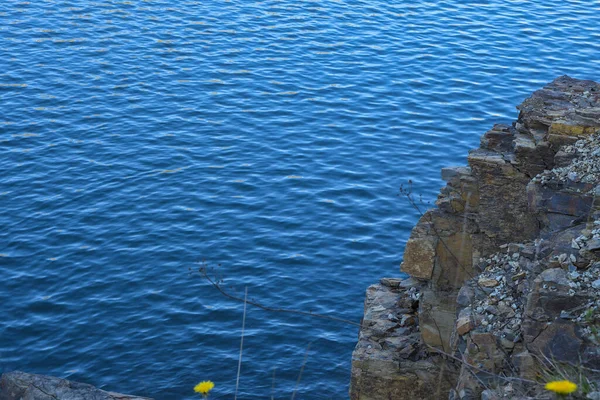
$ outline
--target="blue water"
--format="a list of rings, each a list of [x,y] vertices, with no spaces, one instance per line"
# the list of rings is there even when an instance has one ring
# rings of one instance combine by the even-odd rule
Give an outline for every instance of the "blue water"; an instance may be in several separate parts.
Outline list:
[[[413,190],[431,202],[442,185],[438,170],[443,166],[464,164],[468,149],[478,146],[479,136],[495,123],[516,119],[515,106],[533,91],[562,73],[600,81],[600,1],[430,1],[392,2],[376,0],[298,1],[54,1],[4,1],[0,3],[0,208],[0,372],[14,370],[56,375],[114,390],[167,399],[197,399],[191,388],[202,379],[214,380],[213,399],[234,397],[243,305],[220,295],[194,271],[202,260],[217,268],[228,288],[270,306],[295,308],[360,321],[365,288],[384,276],[397,276],[403,248],[417,215],[397,194],[399,185],[413,179]],[[347,397],[351,353],[357,337],[356,326],[284,313],[269,313],[249,307],[238,398],[271,398],[336,399]]]

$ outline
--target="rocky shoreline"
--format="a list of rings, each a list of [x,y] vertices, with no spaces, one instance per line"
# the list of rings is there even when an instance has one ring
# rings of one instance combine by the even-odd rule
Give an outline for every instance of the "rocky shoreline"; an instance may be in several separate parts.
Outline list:
[[[427,210],[413,229],[406,246],[401,270],[411,276],[407,279],[384,278],[367,289],[362,326],[353,356],[350,395],[351,400],[450,399],[551,399],[555,395],[543,389],[544,380],[563,378],[576,381],[580,387],[574,398],[600,399],[600,84],[562,76],[536,92],[519,106],[519,118],[511,125],[496,125],[482,136],[480,148],[470,151],[467,166],[444,168],[441,175],[447,184],[440,192],[434,209]],[[152,400],[146,398],[103,391],[92,386],[58,378],[15,371],[3,374],[0,380],[0,400],[73,400],[86,399],[109,400]]]
[[[384,279],[367,290],[364,319],[352,360],[351,400],[404,399],[549,399],[554,395],[543,389],[543,381],[557,375],[580,383],[575,398],[600,399],[600,171],[600,84],[562,76],[534,93],[520,105],[518,119],[511,125],[496,125],[482,136],[480,148],[470,151],[467,167],[443,168],[442,177],[448,184],[440,190],[435,209],[426,211],[412,231],[406,246],[401,270],[410,275],[409,279]]]

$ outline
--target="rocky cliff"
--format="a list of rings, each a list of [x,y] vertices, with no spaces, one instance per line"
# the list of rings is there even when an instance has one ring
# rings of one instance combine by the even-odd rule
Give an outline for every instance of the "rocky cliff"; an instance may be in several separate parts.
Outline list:
[[[600,84],[562,76],[537,91],[520,105],[518,119],[511,125],[496,125],[482,136],[480,147],[468,154],[468,166],[444,168],[441,176],[447,184],[440,192],[435,208],[424,212],[407,242],[401,269],[410,279],[385,279],[367,289],[364,319],[352,361],[351,399],[454,399],[531,398],[547,396],[540,382],[553,376],[579,380],[581,397],[600,395],[597,372],[600,366],[600,198],[600,108]]]

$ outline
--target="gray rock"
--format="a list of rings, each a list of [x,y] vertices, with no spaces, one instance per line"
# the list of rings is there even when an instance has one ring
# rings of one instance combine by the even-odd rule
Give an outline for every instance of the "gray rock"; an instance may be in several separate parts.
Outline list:
[[[470,175],[471,171],[469,167],[459,166],[455,166],[457,167],[448,167],[442,168],[441,173],[441,179],[447,182],[464,175]]]
[[[399,287],[403,280],[404,279],[398,278],[382,278],[380,281],[381,284],[392,288]]]
[[[592,239],[587,243],[586,247],[586,250],[591,251],[600,251],[600,239]]]
[[[4,373],[0,379],[0,400],[113,400],[153,400],[148,398],[128,395],[105,391],[98,389],[91,385],[67,380],[49,376],[30,374],[18,371]]]
[[[499,400],[503,398],[502,393],[498,393],[497,391],[489,389],[485,390],[481,393],[481,400]]]

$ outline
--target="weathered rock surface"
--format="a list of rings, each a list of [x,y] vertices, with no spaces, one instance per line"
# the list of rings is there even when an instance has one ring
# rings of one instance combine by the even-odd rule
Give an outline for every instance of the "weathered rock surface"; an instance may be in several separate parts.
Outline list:
[[[370,286],[367,291],[363,321],[358,343],[352,357],[352,384],[351,400],[359,400],[399,398],[422,399],[434,394],[440,398],[445,397],[458,376],[458,369],[456,365],[446,363],[442,357],[429,354],[426,347],[421,343],[417,310],[421,294],[418,282],[409,280],[400,281],[399,285],[389,286],[390,279],[383,279],[380,284]]]
[[[108,392],[98,389],[91,385],[43,375],[28,374],[20,371],[15,371],[4,373],[0,379],[0,400],[153,400],[148,398],[121,394],[112,392]]]
[[[538,91],[520,105],[518,119],[511,125],[496,125],[482,136],[480,148],[470,152],[467,167],[443,168],[441,177],[448,183],[440,192],[435,209],[427,211],[416,225],[407,244],[401,269],[412,277],[394,289],[379,285],[369,288],[365,305],[365,318],[353,359],[351,399],[544,398],[543,386],[532,382],[561,363],[586,369],[592,390],[600,391],[600,376],[594,371],[600,368],[600,198],[600,84],[562,76]],[[414,323],[410,328],[400,325],[390,329],[378,328],[409,293],[418,297],[411,303]],[[416,350],[410,364],[399,357],[408,342]],[[373,304],[379,304],[376,293],[386,296],[383,314],[373,313]],[[427,375],[421,373],[417,362],[434,364]],[[397,346],[384,345],[391,337]],[[440,395],[438,380],[447,392]],[[385,359],[389,367],[377,369]],[[413,380],[408,386],[402,377]]]

